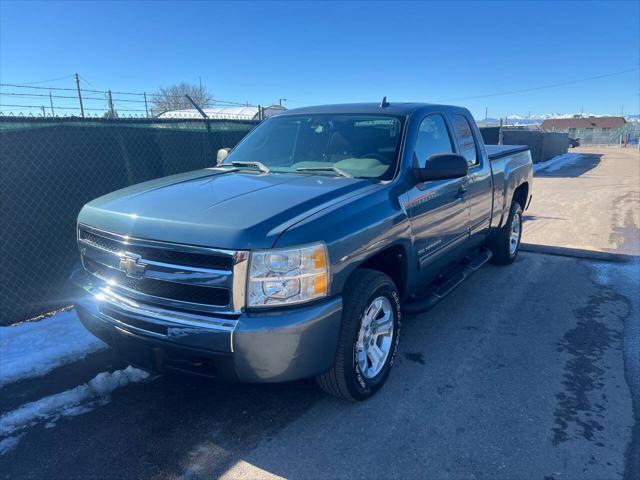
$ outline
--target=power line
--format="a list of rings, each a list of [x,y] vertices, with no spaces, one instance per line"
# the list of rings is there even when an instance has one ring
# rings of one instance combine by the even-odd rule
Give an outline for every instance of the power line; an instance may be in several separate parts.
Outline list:
[[[94,87],[89,81],[79,75],[72,75],[48,81],[53,81],[61,79],[76,78],[76,88],[68,87],[57,87],[35,86],[31,83],[45,83],[46,81],[31,82],[30,84],[22,83],[0,83],[0,95],[30,98],[49,97],[50,102],[53,98],[70,100],[105,101],[105,103],[110,95],[114,103],[132,103],[145,104],[145,112],[148,108],[147,103],[148,99],[153,102],[160,98],[164,98],[165,95],[158,93],[134,92],[99,90]],[[213,98],[209,107],[242,107],[251,106],[246,102],[239,102],[230,100]],[[17,92],[7,92],[2,90],[7,88],[32,90],[27,93]],[[85,96],[84,93],[105,95],[104,98],[92,96]],[[94,88],[80,88],[80,82],[85,83]],[[140,99],[125,99],[118,96],[136,96]],[[55,94],[51,92],[73,92],[73,95]],[[35,93],[34,90],[47,91],[47,93]],[[26,105],[23,108],[38,108]]]
[[[16,84],[0,83],[0,87],[10,87],[23,88],[34,89],[45,90],[66,91],[76,91],[76,88],[54,87],[29,86],[26,85]],[[94,93],[104,93],[106,92],[97,91]],[[89,91],[88,89],[84,91]]]
[[[573,84],[581,82],[625,74],[638,70],[638,66],[634,68],[628,69],[621,71],[599,75],[596,76],[556,83],[540,86],[503,92],[464,97],[451,98],[442,100],[438,100],[438,102],[449,101],[467,100],[484,98],[528,92]]]
[[[76,92],[77,88],[53,87],[29,86],[16,84],[0,83],[0,87],[24,88],[29,89],[53,91],[71,91]],[[221,99],[214,99],[211,101],[215,104],[229,106],[247,106],[246,102],[239,102]],[[131,95],[144,97],[145,93],[133,92],[127,92],[111,91],[112,95]],[[96,93],[107,95],[108,91],[104,90],[88,89],[80,89],[81,92]],[[161,98],[165,96],[161,94],[147,93],[147,97],[153,98],[157,97]],[[119,99],[116,101],[132,101],[134,100]],[[136,101],[140,103],[144,103],[143,99]],[[75,95],[73,98],[77,98]]]
[[[569,85],[582,82],[615,76],[637,71],[638,67],[590,77],[588,77],[521,89],[479,95],[451,98],[440,100],[440,102],[478,99],[522,93]],[[54,91],[76,91],[78,88],[33,86],[33,84],[66,79],[75,76],[70,74],[69,76],[61,77],[54,79],[25,83],[0,83],[0,87],[6,87],[21,88]],[[246,103],[220,99],[213,99],[212,104],[220,106],[247,106]],[[144,97],[146,93],[111,91],[112,95],[123,95]],[[114,98],[114,102],[141,103],[145,103],[144,99],[136,100],[130,99]],[[82,92],[108,95],[108,91],[93,89],[80,89]],[[318,103],[301,100],[289,99],[289,103],[306,104]],[[164,96],[161,94],[147,93],[146,96],[152,99]],[[74,99],[78,97],[72,96],[53,95],[53,98],[65,98]],[[88,100],[95,100],[106,101],[106,98],[86,97],[82,97]],[[81,80],[93,87],[93,85],[85,79],[80,77]],[[14,93],[15,96],[27,96],[27,94],[22,94]],[[0,92],[0,94],[8,95],[13,93],[4,92]],[[31,96],[37,96],[34,92]],[[50,96],[43,94],[40,96]]]
[[[52,82],[66,79],[71,78],[74,76],[72,75],[69,75],[65,76],[52,79],[38,81],[30,82],[25,82],[17,83],[14,85],[21,86],[27,86],[37,84]]]
[[[90,87],[95,89],[96,87],[87,80],[82,76],[79,75],[80,80],[84,82],[90,86]]]

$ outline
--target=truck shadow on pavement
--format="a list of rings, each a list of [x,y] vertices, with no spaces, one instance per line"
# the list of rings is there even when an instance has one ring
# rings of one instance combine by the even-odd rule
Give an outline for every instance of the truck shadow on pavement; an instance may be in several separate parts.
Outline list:
[[[319,400],[326,397],[312,380],[283,384],[258,385],[222,383],[199,377],[168,373],[142,383],[130,385],[113,393],[109,403],[74,419],[60,420],[53,429],[37,426],[23,438],[19,447],[1,458],[7,478],[45,478],[55,464],[55,478],[135,478],[218,477],[240,458],[256,447],[258,441],[269,441],[278,431],[304,413]],[[39,461],[34,463],[33,452],[38,452]]]
[[[564,165],[555,170],[549,171],[541,170],[534,175],[537,177],[557,177],[562,178],[573,177],[579,177],[597,167],[600,163],[603,156],[602,154],[586,153],[580,153],[581,159],[577,162]]]
[[[326,397],[316,385],[314,379],[284,384],[234,384],[212,381],[208,379],[168,373],[148,384],[137,386],[123,401],[122,410],[136,412],[131,414],[132,423],[136,425],[135,435],[122,450],[139,449],[145,452],[145,461],[140,463],[143,468],[152,465],[165,475],[187,476],[203,474],[211,478],[219,476],[242,456],[257,446],[259,441],[270,441],[277,432],[304,413],[319,400]],[[173,441],[154,444],[148,441],[159,434],[163,437],[169,436]],[[121,421],[122,433],[127,431],[130,422]],[[144,411],[136,411],[138,405],[146,405]],[[136,473],[144,477],[144,469]],[[127,454],[123,451],[115,455]],[[163,419],[159,425],[158,418]]]

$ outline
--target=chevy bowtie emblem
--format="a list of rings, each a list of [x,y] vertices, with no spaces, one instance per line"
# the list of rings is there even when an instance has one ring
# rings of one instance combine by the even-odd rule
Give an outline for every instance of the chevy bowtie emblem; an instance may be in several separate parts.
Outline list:
[[[119,264],[119,269],[125,272],[127,277],[136,278],[141,278],[145,271],[146,265],[140,262],[141,258],[140,255],[138,255],[126,252],[120,259]]]

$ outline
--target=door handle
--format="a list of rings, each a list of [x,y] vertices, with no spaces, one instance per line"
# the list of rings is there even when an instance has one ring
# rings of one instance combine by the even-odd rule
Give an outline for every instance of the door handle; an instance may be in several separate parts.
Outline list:
[[[456,196],[456,198],[462,198],[467,192],[468,186],[467,182],[463,181],[464,182],[460,182],[458,188],[458,192]]]

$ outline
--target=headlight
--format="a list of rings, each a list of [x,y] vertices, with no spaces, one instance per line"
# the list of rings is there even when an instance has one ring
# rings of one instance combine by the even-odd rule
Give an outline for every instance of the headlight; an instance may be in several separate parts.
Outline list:
[[[299,303],[326,296],[328,292],[328,275],[326,247],[322,244],[316,244],[299,248],[279,249],[252,252],[248,285],[248,293],[247,306],[254,307]]]

